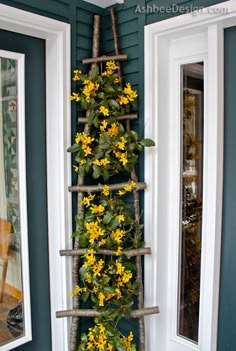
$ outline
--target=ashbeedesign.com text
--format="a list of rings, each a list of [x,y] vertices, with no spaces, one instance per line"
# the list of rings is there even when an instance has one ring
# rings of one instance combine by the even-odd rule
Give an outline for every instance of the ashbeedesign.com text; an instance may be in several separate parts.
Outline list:
[[[137,5],[135,9],[135,13],[140,13],[150,14],[154,13],[165,14],[177,14],[192,13],[193,15],[204,14],[224,14],[228,13],[228,9],[223,7],[210,7],[196,6],[192,5],[186,6],[173,4],[168,6],[159,6],[155,4],[151,4],[153,5],[140,6],[142,5]]]

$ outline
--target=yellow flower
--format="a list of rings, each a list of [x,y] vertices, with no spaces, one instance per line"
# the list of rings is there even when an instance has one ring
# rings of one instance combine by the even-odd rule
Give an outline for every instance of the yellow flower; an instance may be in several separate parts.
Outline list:
[[[129,103],[129,99],[125,96],[119,95],[117,99],[117,102],[121,105],[125,105]]]
[[[109,109],[103,106],[100,106],[99,111],[101,113],[105,116],[109,116]]]
[[[102,271],[104,264],[104,262],[101,258],[98,262],[93,265],[92,270],[94,274],[94,277],[99,276],[101,276],[101,269]]]
[[[81,204],[86,205],[84,206],[89,207],[90,206],[90,202],[93,201],[94,197],[96,196],[91,194],[87,197],[84,197],[81,202]]]
[[[125,145],[127,142],[127,140],[123,137],[121,137],[119,142],[116,143],[116,147],[117,145],[118,149],[123,150],[125,149]]]
[[[75,172],[78,172],[79,168],[78,166],[74,165],[73,167]]]
[[[85,161],[87,160],[83,159],[81,161],[80,159],[80,164],[83,165],[87,162]]]
[[[101,164],[101,165],[105,166],[111,162],[106,158],[103,159],[102,158],[100,162]]]
[[[121,244],[122,242],[122,240],[121,240],[125,234],[125,231],[120,229],[116,229],[116,231],[112,231],[112,233],[111,234],[114,239],[117,243],[117,244]]]
[[[70,100],[72,101],[75,100],[76,102],[80,101],[80,97],[78,93],[74,93],[73,91],[72,96],[70,96]]]
[[[104,245],[106,242],[106,240],[105,239],[101,239],[98,243],[99,247]]]
[[[87,145],[82,145],[82,149],[84,152],[85,156],[90,155],[88,154],[92,154],[92,150],[91,147],[90,147]]]
[[[104,306],[105,295],[101,292],[100,292],[98,296],[99,302],[99,306]]]
[[[106,120],[103,120],[100,125],[100,130],[103,131],[106,129],[107,125],[108,124]]]
[[[104,212],[105,208],[104,206],[100,204],[101,205],[92,205],[91,209],[90,207],[92,214],[96,213],[100,213]]]
[[[125,272],[122,277],[122,281],[125,283],[129,282],[132,277],[132,273],[130,272],[125,273],[127,272]]]
[[[126,194],[127,193],[123,190],[119,190],[117,194],[120,196],[122,196]]]
[[[125,271],[125,269],[123,265],[117,260],[116,261],[116,274],[121,275],[123,275]]]
[[[127,192],[129,192],[133,190],[136,184],[136,182],[132,181],[131,180],[130,184],[128,184],[124,186],[124,190]]]
[[[83,138],[83,134],[81,133],[77,133],[75,139],[76,144],[80,144],[79,143],[82,139]]]
[[[98,166],[101,166],[101,162],[97,159],[96,159],[92,161],[92,163]]]
[[[82,70],[74,70],[73,73],[74,71],[74,75],[73,80],[76,81],[80,80],[79,74],[83,73],[80,71]]]
[[[123,153],[122,152],[119,160],[123,165],[124,166],[128,163],[127,154],[127,152]]]
[[[102,194],[106,196],[108,196],[110,192],[110,186],[108,185],[104,185],[103,187]]]
[[[115,291],[117,296],[117,300],[118,299],[122,298],[122,296],[121,292],[119,288],[116,288]]]
[[[113,122],[110,128],[109,128],[107,133],[110,137],[115,136],[117,135],[119,131],[118,127],[118,123],[116,121],[114,124]]]
[[[114,81],[114,83],[117,83],[115,84],[120,83],[120,79],[118,78],[117,77]]]
[[[115,253],[116,256],[120,256],[122,252],[122,247],[120,246],[119,245]]]
[[[119,224],[125,220],[125,219],[124,215],[118,215],[118,222]]]
[[[82,287],[81,289],[77,284],[74,289],[70,294],[71,297],[74,297],[75,295],[79,295],[81,291],[83,291]]]
[[[90,273],[87,273],[86,276],[85,281],[90,284],[92,283],[92,278]]]
[[[116,61],[107,61],[106,64],[106,68],[109,70],[113,70],[114,71],[120,67],[114,62]]]
[[[134,101],[137,97],[138,96],[136,91],[132,90],[131,85],[130,83],[127,83],[125,89],[124,87],[124,92],[127,96],[127,97],[130,102]]]

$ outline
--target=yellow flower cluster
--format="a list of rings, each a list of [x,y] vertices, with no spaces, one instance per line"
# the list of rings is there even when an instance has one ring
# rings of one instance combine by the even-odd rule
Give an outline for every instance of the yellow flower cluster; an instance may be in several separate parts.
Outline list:
[[[77,69],[73,71],[74,75],[73,80],[76,81],[80,80],[79,74],[83,73],[81,72],[83,71]]]
[[[99,109],[99,112],[103,114],[105,116],[109,116],[109,109],[105,107],[102,105],[101,105]]]
[[[100,166],[105,166],[111,162],[106,158],[104,158],[100,160],[97,159],[93,160],[93,164]]]
[[[89,207],[95,196],[96,195],[89,194],[89,195],[88,197],[84,197],[81,202],[81,204],[86,205],[84,206]]]
[[[89,222],[85,224],[86,229],[90,236],[89,239],[90,244],[94,244],[94,242],[101,238],[105,234],[105,230],[103,229],[99,226],[100,221],[99,219],[96,221]]]
[[[86,350],[111,351],[116,351],[117,349],[109,339],[109,335],[106,330],[106,328],[103,323],[99,323],[93,327],[89,328],[88,339],[87,343],[86,344]],[[125,349],[125,351],[131,351],[132,349],[132,342],[134,337],[132,332],[131,331],[127,337],[121,335],[121,341],[124,345]],[[102,294],[100,298],[102,302],[103,297]]]
[[[107,61],[106,64],[106,72],[105,70],[102,74],[102,76],[110,76],[120,67],[113,61]],[[117,78],[117,81],[115,83],[117,82],[118,84],[119,80]]]
[[[108,185],[104,185],[102,190],[102,194],[106,196],[109,196],[110,192],[110,186]]]
[[[91,99],[91,96],[96,96],[96,92],[99,88],[99,83],[93,83],[91,80],[87,79],[85,81],[84,79],[83,85],[85,85],[83,89],[82,88],[82,93],[84,94],[86,98],[85,99],[87,103],[89,103]]]
[[[82,144],[82,149],[84,153],[85,156],[89,156],[87,155],[92,154],[92,149],[90,145],[94,140],[95,139],[88,134],[89,133],[83,132],[81,133],[77,133],[75,139],[75,143],[78,144],[81,142]]]
[[[80,97],[78,93],[73,92],[72,96],[70,96],[70,100],[73,101],[73,100],[77,102],[80,101]]]
[[[76,295],[78,295],[82,292],[87,292],[88,288],[87,290],[87,287],[84,287],[82,288],[77,285],[76,285],[74,289],[70,294],[70,295],[72,298]]]
[[[125,96],[123,95],[119,95],[117,99],[117,102],[121,105],[126,105],[130,102],[132,102],[136,99],[138,95],[136,91],[132,89],[131,84],[129,83],[127,83],[124,89]]]
[[[126,184],[122,190],[119,190],[117,194],[120,196],[122,196],[126,194],[127,192],[131,192],[134,188],[136,186],[136,182],[132,181],[131,181],[127,184]]]

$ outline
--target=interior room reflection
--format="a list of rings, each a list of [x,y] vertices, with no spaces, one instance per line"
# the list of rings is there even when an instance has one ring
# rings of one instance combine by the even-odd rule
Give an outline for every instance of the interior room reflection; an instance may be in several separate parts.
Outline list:
[[[203,62],[183,65],[181,71],[182,79],[181,114],[182,118],[181,137],[182,144],[180,157],[182,166],[180,178],[181,186],[181,196],[182,198],[180,212],[180,237],[179,278],[178,317],[178,334],[186,338],[195,343],[198,343],[199,325],[200,295],[201,250],[202,226],[202,206],[203,200],[202,196],[203,178],[203,142],[204,120],[204,66]]]
[[[15,60],[0,57],[0,346],[24,334],[23,330],[22,295],[21,265],[20,224],[19,191],[18,166],[17,133],[17,61]]]

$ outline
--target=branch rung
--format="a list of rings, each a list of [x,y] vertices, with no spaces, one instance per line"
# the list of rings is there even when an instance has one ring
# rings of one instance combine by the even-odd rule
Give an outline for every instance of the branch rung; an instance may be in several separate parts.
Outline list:
[[[113,116],[111,117],[118,121],[125,120],[134,120],[138,118],[138,114],[125,114],[127,115]],[[78,123],[84,123],[84,124],[88,123],[88,120],[90,120],[86,117],[78,117]],[[102,121],[103,120],[99,121],[102,122]]]
[[[99,192],[103,190],[104,185],[100,184],[96,185],[79,185],[67,187],[70,192],[82,192],[80,193],[87,192],[85,193]],[[120,190],[124,188],[125,186],[130,184],[129,182],[126,182],[122,183],[118,183],[109,185],[111,191],[114,190]],[[138,191],[146,189],[147,185],[143,182],[139,182],[135,184],[134,190]]]
[[[104,313],[96,311],[97,310],[87,309],[79,309],[77,310],[70,310],[58,311],[56,312],[56,316],[57,318],[70,317],[98,317],[103,315]],[[158,314],[160,313],[159,306],[154,306],[156,307],[150,307],[131,311],[130,316],[132,318],[139,318],[143,317],[147,315]]]
[[[142,248],[130,250],[125,250],[120,253],[124,255],[128,258],[128,259],[135,256],[140,256],[148,254],[149,256],[151,253],[151,248],[149,247],[145,248]],[[88,249],[84,248],[85,249],[70,250],[72,249],[66,250],[60,250],[60,255],[63,256],[77,256],[85,254]],[[101,249],[95,254],[100,254],[110,256],[114,256],[116,255],[116,251],[113,250]]]
[[[108,56],[106,55],[98,57],[90,58],[86,58],[82,60],[83,65],[84,64],[88,64],[101,62],[112,61],[118,61],[127,60],[128,56],[127,54],[121,54],[119,55],[114,55]]]

